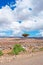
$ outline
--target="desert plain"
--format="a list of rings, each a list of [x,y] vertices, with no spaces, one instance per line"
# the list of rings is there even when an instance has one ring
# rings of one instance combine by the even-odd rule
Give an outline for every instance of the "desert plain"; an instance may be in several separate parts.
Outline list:
[[[41,50],[39,49],[42,48],[43,49],[43,39],[39,38],[41,39],[37,38],[0,38],[0,51],[1,49],[4,53],[4,55],[2,56],[0,56],[0,65],[43,65],[43,50]],[[21,53],[18,55],[17,56],[13,55],[8,55],[7,52],[8,52],[12,49],[15,44],[21,44],[26,50],[26,52],[25,53]]]

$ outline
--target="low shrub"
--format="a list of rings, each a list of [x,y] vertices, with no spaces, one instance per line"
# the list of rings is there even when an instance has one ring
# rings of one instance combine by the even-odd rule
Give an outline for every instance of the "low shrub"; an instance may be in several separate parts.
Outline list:
[[[43,51],[43,47],[38,50]]]
[[[15,55],[13,54],[18,55],[20,51],[21,53],[23,51],[24,53],[25,49],[19,44],[15,44],[11,52],[7,54]]]
[[[0,56],[4,55],[3,54],[3,53],[0,49]]]
[[[19,44],[15,44],[17,45],[14,45],[12,53],[16,55],[20,54],[18,53],[22,51],[24,52],[26,50]]]

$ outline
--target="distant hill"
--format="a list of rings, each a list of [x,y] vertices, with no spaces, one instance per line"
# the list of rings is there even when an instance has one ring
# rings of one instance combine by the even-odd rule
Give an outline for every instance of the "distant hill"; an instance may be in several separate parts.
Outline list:
[[[0,38],[25,38],[23,37],[18,37],[6,36],[0,36]],[[43,37],[26,37],[25,40],[26,38],[35,39],[43,39]]]

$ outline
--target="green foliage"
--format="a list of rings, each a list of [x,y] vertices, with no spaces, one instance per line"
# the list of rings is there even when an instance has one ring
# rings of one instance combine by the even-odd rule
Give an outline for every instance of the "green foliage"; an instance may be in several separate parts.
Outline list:
[[[14,45],[14,47],[12,53],[16,55],[20,54],[19,53],[19,52],[24,51],[26,50],[19,44],[18,44]]]
[[[0,49],[0,56],[4,55],[3,54],[3,53]]]
[[[38,50],[43,51],[43,47]]]
[[[24,37],[26,37],[30,35],[25,33],[21,35]]]

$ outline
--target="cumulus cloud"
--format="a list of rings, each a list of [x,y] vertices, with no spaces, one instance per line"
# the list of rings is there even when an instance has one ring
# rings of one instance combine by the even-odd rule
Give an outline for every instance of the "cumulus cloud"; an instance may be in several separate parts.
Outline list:
[[[16,19],[14,14],[13,13],[13,12],[10,8],[10,7],[6,5],[6,6],[1,9],[0,10],[0,31],[1,31],[5,30],[3,31],[10,30],[14,31],[16,35],[18,32],[19,34],[20,29],[18,28],[20,28],[20,24],[18,22],[17,23],[15,19]],[[4,34],[6,33],[2,33],[2,35]],[[16,31],[17,32],[15,32],[15,31]],[[1,34],[0,33],[0,35],[1,35]]]
[[[43,37],[43,30],[40,30],[37,34],[36,32],[36,36],[41,37]]]
[[[33,12],[35,15],[39,15],[37,14],[41,12],[42,10],[43,12],[43,0],[33,0],[35,1],[32,0],[32,2],[34,9],[33,7]]]
[[[29,30],[38,30],[43,29],[43,20],[38,18],[37,22],[34,22],[34,20],[26,21],[22,23],[23,27],[28,29]]]
[[[41,30],[39,34],[43,37],[43,30]]]
[[[13,31],[11,35],[12,36],[20,36],[24,31],[25,30],[26,31],[37,30],[41,31],[39,30],[43,30],[43,9],[42,4],[43,6],[43,1],[41,0],[37,0],[39,1],[35,0],[36,1],[31,0],[16,0],[16,4],[14,5],[15,4],[8,6],[7,4],[4,8],[3,6],[1,10],[0,8],[0,31],[1,31],[5,30],[4,31],[8,30],[12,30]],[[17,7],[13,10],[12,11],[11,7],[15,7],[15,6]],[[0,35],[6,35],[6,33],[0,33]],[[42,34],[42,37],[43,35],[42,33],[43,33],[43,32],[41,33],[39,34]],[[21,21],[21,23],[17,22],[20,21]]]

